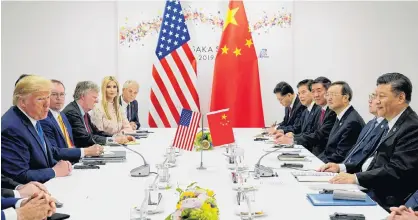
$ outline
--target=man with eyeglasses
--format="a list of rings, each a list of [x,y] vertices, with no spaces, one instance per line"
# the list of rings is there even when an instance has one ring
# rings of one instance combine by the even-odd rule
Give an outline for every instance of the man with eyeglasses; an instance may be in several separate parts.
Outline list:
[[[360,134],[357,139],[356,143],[348,154],[344,161],[340,164],[334,163],[328,163],[320,167],[318,171],[323,172],[334,172],[332,173],[346,172],[346,164],[350,164],[347,166],[361,166],[370,155],[376,148],[387,124],[387,121],[383,117],[379,117],[377,113],[377,101],[375,93],[372,93],[369,97],[369,112],[375,116],[372,120],[370,120],[367,124],[362,130]]]
[[[53,154],[55,159],[60,160],[60,159],[69,160],[73,162],[77,162],[81,158],[85,156],[96,156],[100,155],[103,151],[103,147],[97,144],[81,149],[75,147],[78,147],[74,145],[74,141],[72,133],[72,128],[66,116],[61,111],[65,102],[65,88],[62,82],[54,79],[50,81],[52,82],[52,87],[50,99],[50,109],[47,118],[41,121],[42,128],[46,136],[49,140],[51,144],[54,148]]]
[[[13,106],[2,116],[1,147],[2,174],[14,180],[23,184],[33,181],[37,181],[43,183],[55,177],[60,177],[69,175],[72,170],[71,162],[63,160],[57,162],[53,156],[53,148],[51,144],[44,134],[40,121],[46,118],[49,110],[50,98],[52,83],[48,80],[40,76],[33,75],[22,78],[17,84],[13,93]]]
[[[324,152],[317,157],[325,163],[331,162],[338,163],[342,162],[345,158],[348,152],[349,152],[356,142],[357,138],[365,124],[363,119],[350,103],[352,99],[352,91],[349,85],[343,81],[338,81],[331,84],[325,96],[326,97],[329,108],[337,114],[337,118],[330,133]]]
[[[409,105],[412,94],[412,83],[407,77],[399,73],[388,73],[381,76],[377,79],[377,87],[376,91],[377,99],[377,112],[380,117],[384,117],[388,122],[382,137],[376,149],[366,160],[361,167],[353,167],[347,166],[347,173],[341,173],[329,181],[332,183],[345,184],[357,184],[368,189],[368,195],[381,206],[387,210],[391,207],[397,207],[406,203],[406,200],[417,190],[418,182],[418,116]]]

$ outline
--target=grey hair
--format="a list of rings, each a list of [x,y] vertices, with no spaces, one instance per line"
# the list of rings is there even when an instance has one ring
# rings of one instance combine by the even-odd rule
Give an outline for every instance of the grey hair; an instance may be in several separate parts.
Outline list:
[[[135,86],[139,87],[139,85],[136,81],[132,80],[128,80],[124,83],[123,88],[125,89],[131,86],[132,85],[137,85]]]
[[[77,84],[74,93],[73,97],[76,101],[80,99],[82,95],[85,95],[88,91],[92,90],[96,92],[99,92],[99,89],[98,85],[91,81],[82,81],[78,83]]]

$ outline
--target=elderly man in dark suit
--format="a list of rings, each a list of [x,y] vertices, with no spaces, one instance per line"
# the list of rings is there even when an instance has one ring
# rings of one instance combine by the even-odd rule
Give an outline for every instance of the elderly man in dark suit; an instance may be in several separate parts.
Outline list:
[[[411,194],[416,191],[418,184],[418,115],[413,111],[409,105],[412,93],[412,83],[407,77],[399,73],[387,73],[378,78],[376,92],[378,115],[385,118],[388,122],[380,142],[375,150],[361,166],[347,166],[347,173],[341,173],[329,181],[333,183],[352,184],[357,184],[368,189],[368,195],[387,210],[392,206],[399,206],[404,204]]]
[[[340,164],[332,163],[328,163],[320,167],[318,171],[325,172],[332,172],[336,173],[341,172],[346,172],[346,164],[351,164],[348,166],[361,166],[369,156],[373,153],[377,146],[383,134],[385,128],[387,124],[387,122],[384,118],[377,115],[377,103],[376,94],[372,93],[369,97],[369,112],[376,117],[370,120],[367,124],[362,130],[358,138],[356,143],[351,150],[344,161]]]
[[[328,106],[337,114],[337,118],[331,131],[324,152],[317,157],[325,163],[330,162],[338,163],[343,161],[348,153],[354,145],[361,131],[365,124],[362,118],[350,103],[353,95],[351,88],[346,82],[338,81],[331,84],[326,94]]]
[[[138,110],[138,104],[137,100],[135,100],[138,93],[139,88],[139,84],[135,81],[131,80],[129,80],[124,83],[122,91],[122,95],[119,98],[119,103],[124,111],[131,126],[133,130],[139,129],[141,125],[139,121]]]
[[[112,135],[98,129],[91,121],[90,116],[88,112],[93,109],[94,105],[98,102],[98,96],[99,88],[94,82],[88,81],[82,81],[77,84],[73,95],[75,100],[67,105],[62,112],[64,113],[68,120],[72,128],[72,132],[75,146],[83,148],[96,144],[104,145],[113,143],[124,144],[131,141],[136,140],[132,136],[118,135],[112,136]]]
[[[42,128],[39,121],[45,119],[47,116],[49,105],[49,98],[51,90],[51,81],[39,76],[32,75],[25,77],[18,82],[14,90],[13,97],[13,106],[2,116],[1,145],[2,173],[7,176],[21,183],[26,183],[33,181],[45,182],[52,178],[69,175],[72,169],[71,163],[67,161],[61,161],[57,162],[53,157],[53,148],[48,140],[44,135]]]

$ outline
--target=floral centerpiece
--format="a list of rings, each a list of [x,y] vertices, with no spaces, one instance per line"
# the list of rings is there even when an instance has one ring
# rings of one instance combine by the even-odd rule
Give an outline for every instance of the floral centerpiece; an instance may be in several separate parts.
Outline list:
[[[195,185],[196,181],[188,186],[184,191],[179,188],[175,189],[181,194],[176,206],[176,211],[168,216],[165,220],[219,220],[219,212],[216,201],[214,192],[212,190],[201,188]]]
[[[212,138],[209,130],[203,130],[203,132],[201,131],[197,132],[196,136],[195,137],[194,145],[196,146],[196,150],[199,151],[202,149],[204,150],[208,150],[213,149],[212,142]]]

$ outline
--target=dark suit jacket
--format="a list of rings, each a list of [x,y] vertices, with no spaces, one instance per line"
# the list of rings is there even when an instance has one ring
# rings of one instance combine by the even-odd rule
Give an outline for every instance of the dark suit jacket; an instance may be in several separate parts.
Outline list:
[[[331,131],[328,140],[327,144],[323,153],[322,153],[317,157],[325,163],[331,162],[336,163],[341,163],[345,158],[347,154],[352,148],[355,144],[358,137],[365,124],[362,118],[354,108],[350,106],[341,118],[341,121],[337,118]]]
[[[140,128],[140,125],[138,113],[138,104],[137,100],[133,100],[133,101],[129,103],[131,110],[130,109],[131,115],[130,113],[130,118],[128,118],[128,121],[131,122],[135,122],[135,123],[137,126],[137,128]],[[120,96],[119,99],[119,103],[122,107],[122,96]],[[126,109],[125,110],[126,112]]]
[[[88,116],[88,123],[93,133],[88,133],[84,124],[84,120],[80,110],[75,100],[66,106],[62,112],[65,114],[72,128],[72,132],[75,146],[82,148],[90,146],[95,144],[106,145],[106,137],[111,137],[112,135],[107,133],[103,131],[98,130],[96,126],[91,122],[90,117],[86,111],[86,113]]]
[[[33,181],[45,182],[52,178],[54,178],[55,174],[52,168],[56,163],[56,161],[53,157],[50,144],[48,138],[44,137],[46,148],[46,153],[37,132],[30,120],[18,107],[13,106],[2,116],[1,147],[1,152],[2,174],[12,178],[17,181],[24,184]]]
[[[362,130],[358,138],[356,143],[353,148],[348,154],[344,163],[347,164],[353,164],[350,166],[355,166],[360,165],[360,167],[374,151],[382,136],[384,131],[387,124],[387,120],[384,120],[375,127],[376,120],[374,119],[370,120]],[[367,134],[370,128],[373,129]],[[374,128],[371,128],[373,126]]]
[[[19,199],[15,198],[6,198],[2,197],[1,200],[1,209],[3,210],[8,208],[15,207],[16,204]],[[4,216],[2,212],[2,219],[4,219]]]
[[[293,126],[289,126],[284,129],[284,133],[292,132],[293,134],[308,133],[308,134],[313,132],[315,127],[317,127],[315,120],[317,114],[320,114],[320,106],[314,104],[310,112],[309,113],[308,108],[305,108],[301,115],[300,120],[297,121]]]
[[[377,148],[376,154],[367,171],[361,172],[361,166],[346,166],[347,172],[356,173],[359,184],[369,190],[371,195],[373,195],[373,199],[386,209],[392,206],[399,206],[405,204],[408,197],[417,190],[418,180],[418,116],[409,106],[398,119],[390,131],[386,135],[381,138],[380,143]]]
[[[43,130],[45,135],[50,141],[51,145],[54,149],[53,151],[53,155],[56,160],[68,160],[74,162],[79,161],[81,154],[80,149],[72,148],[68,148],[65,138],[58,123],[50,110],[46,119],[40,121]],[[74,143],[71,126],[66,117],[64,113],[60,113],[67,130],[69,134],[70,140]]]
[[[21,185],[17,182],[16,182],[12,179],[7,177],[2,174],[1,177],[1,196],[4,197],[14,197],[14,193],[13,190],[19,185]]]
[[[281,129],[285,131],[289,129],[290,129],[290,127],[297,123],[301,118],[302,112],[307,108],[301,104],[299,99],[296,95],[292,110],[290,113],[290,118],[289,115],[289,109],[287,106],[285,109],[285,114],[283,122],[279,123],[279,124],[276,128],[277,130]]]
[[[4,198],[2,195],[1,200],[1,210],[2,208],[1,215],[1,220],[6,220],[6,218],[3,211],[5,209],[14,207],[12,208],[14,208],[16,204],[19,199],[13,198]]]
[[[320,123],[321,107],[320,107],[314,121],[313,133],[302,133],[294,136],[294,140],[296,144],[302,145],[309,150],[315,155],[318,156],[323,152],[328,141],[328,138],[336,119],[336,115],[335,112],[328,108],[325,113],[323,123]]]

